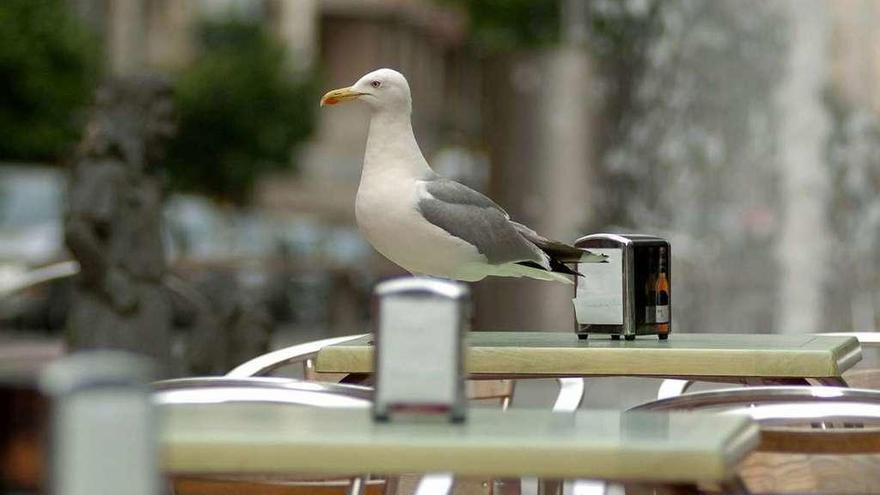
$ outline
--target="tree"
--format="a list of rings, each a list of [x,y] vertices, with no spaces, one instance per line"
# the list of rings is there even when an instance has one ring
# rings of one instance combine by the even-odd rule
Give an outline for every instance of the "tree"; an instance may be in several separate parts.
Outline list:
[[[471,40],[479,50],[492,53],[508,51],[521,48],[555,44],[559,39],[560,13],[559,0],[440,0],[440,3],[457,5],[465,11],[471,24]]]
[[[179,131],[169,150],[168,171],[172,188],[206,193],[237,202],[246,200],[257,177],[269,170],[293,167],[292,152],[294,145],[308,136],[312,130],[316,100],[311,82],[295,78],[287,71],[285,49],[259,26],[235,19],[202,24],[200,31],[202,53],[194,65],[180,76],[177,87],[177,106],[179,113]]]
[[[89,31],[76,20],[63,0],[5,0],[0,3],[0,137],[0,160],[52,161],[57,159],[75,143],[80,133],[79,111],[89,102],[98,74],[98,44]]]

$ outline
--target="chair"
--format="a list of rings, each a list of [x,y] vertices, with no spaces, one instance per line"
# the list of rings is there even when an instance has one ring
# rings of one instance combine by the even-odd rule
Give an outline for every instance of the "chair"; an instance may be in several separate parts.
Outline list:
[[[303,376],[309,381],[335,383],[346,378],[346,374],[334,373],[318,373],[314,366],[314,359],[323,347],[342,343],[363,337],[367,334],[361,334],[324,339],[286,347],[254,358],[236,367],[227,374],[227,378],[245,378],[267,375],[285,366],[297,364],[301,364]],[[467,384],[468,398],[475,401],[499,401],[501,407],[505,410],[509,407],[515,388],[515,380],[470,380]],[[445,474],[431,474],[416,480],[409,476],[401,477],[400,483],[406,487],[416,484],[415,495],[424,495],[432,493],[446,493],[452,485],[452,476]],[[456,493],[483,493],[491,489],[492,481],[485,483],[483,479],[459,480],[456,487]],[[483,490],[484,485],[488,490]]]
[[[740,477],[753,492],[797,492],[870,493],[880,482],[880,391],[830,387],[782,386],[729,389],[687,394],[654,401],[635,407],[631,411],[700,411],[748,415],[760,425],[762,437],[758,450],[746,459],[739,471]]]
[[[880,389],[880,370],[852,370],[844,374],[843,379],[849,387],[860,388]],[[657,399],[663,399],[673,397],[683,394],[693,385],[694,381],[683,379],[664,379],[658,390]],[[880,332],[830,332],[817,334],[823,336],[846,337],[855,337],[863,348],[880,348]]]
[[[238,378],[260,376],[265,376],[282,367],[294,364],[301,364],[304,378],[311,381],[328,382],[336,383],[344,379],[348,375],[341,373],[320,373],[315,370],[314,359],[322,348],[360,338],[367,334],[360,334],[324,339],[291,346],[258,356],[238,366],[225,375],[231,378]],[[468,397],[472,400],[498,400],[503,409],[507,409],[512,399],[516,383],[512,380],[470,380],[467,385]]]
[[[317,383],[284,378],[266,377],[237,378],[219,377],[198,377],[163,380],[153,383],[154,399],[159,405],[170,404],[237,402],[291,404],[318,407],[338,407],[364,408],[371,407],[372,389],[362,386],[342,384]]]
[[[299,406],[337,408],[341,407],[370,408],[372,389],[353,385],[316,383],[290,379],[266,377],[242,378],[209,377],[165,380],[153,384],[155,402],[160,405],[227,403],[233,402],[274,404],[280,407],[294,405]],[[170,481],[171,492],[176,495],[217,495],[221,494],[286,495],[326,494],[377,495],[387,492],[392,493],[390,484],[384,479],[370,479],[364,476],[348,480],[307,477],[238,477],[231,475],[221,477],[175,476]]]
[[[254,358],[238,366],[226,374],[227,377],[236,378],[264,376],[282,367],[293,364],[301,364],[303,368],[303,375],[306,380],[337,382],[343,378],[345,374],[335,374],[317,373],[314,368],[314,359],[322,348],[352,340],[365,336],[367,334],[360,334],[324,339],[291,346],[264,354]]]
[[[240,396],[244,392],[240,387],[261,384],[279,387],[297,387],[301,392],[304,385],[322,386],[324,395],[310,396],[310,402],[320,397],[321,401],[328,400],[328,394],[356,395],[361,399],[370,400],[372,395],[371,388],[336,383],[345,378],[347,374],[321,373],[315,372],[314,359],[323,347],[341,343],[363,337],[363,334],[329,338],[291,346],[261,355],[238,366],[226,374],[224,378],[204,379],[182,379],[199,381],[185,383],[180,380],[167,381],[165,386],[193,386],[197,388],[208,387],[198,393],[211,394],[219,399],[232,393]],[[203,493],[225,493],[211,488],[229,482],[228,486],[247,493],[273,494],[320,493],[313,491],[316,487],[288,481],[284,484],[267,480],[262,483],[236,484],[236,480],[226,479],[220,481],[200,480],[177,480],[175,487],[179,490],[186,489],[186,495],[199,495]],[[514,380],[477,380],[468,382],[468,396],[473,400],[498,400],[502,408],[507,409],[514,393]],[[425,495],[448,492],[452,484],[452,475],[432,474],[423,477],[417,481],[416,495]],[[270,378],[265,376],[284,366],[301,364],[303,376],[309,382],[303,382],[282,378]],[[269,398],[270,393],[264,391],[257,396],[252,396],[252,400],[279,400],[278,391],[274,392],[274,399]],[[367,490],[371,489],[370,480],[354,479],[350,484],[351,490],[355,490],[358,485],[364,483]],[[325,489],[342,486],[346,483],[339,480],[322,480]],[[458,485],[473,485],[477,490],[484,484],[479,481],[468,480]],[[397,483],[396,479],[387,484],[386,493],[394,493]],[[265,491],[259,492],[250,489],[265,484]],[[403,483],[415,481],[411,479],[402,479]],[[237,383],[238,390],[229,387]],[[301,487],[306,492],[294,492]],[[191,389],[187,395],[196,393]],[[458,491],[465,486],[459,486]]]

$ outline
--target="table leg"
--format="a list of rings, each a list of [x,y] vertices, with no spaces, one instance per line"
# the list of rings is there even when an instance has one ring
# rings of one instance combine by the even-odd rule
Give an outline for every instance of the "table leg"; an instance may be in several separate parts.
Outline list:
[[[572,485],[572,495],[605,495],[607,488],[607,484],[605,481],[597,480],[575,480]]]
[[[450,494],[453,486],[454,478],[451,473],[430,473],[423,476],[419,483],[414,495],[445,495]]]
[[[694,381],[683,379],[664,379],[658,390],[657,399],[663,399],[678,396],[686,392],[688,388],[693,385]]]
[[[503,478],[494,480],[491,493],[494,495],[521,495],[522,491],[521,483],[522,483],[521,478]]]
[[[397,476],[386,476],[385,488],[383,491],[383,495],[397,495],[400,484],[400,478]]]
[[[348,492],[348,495],[364,495],[365,483],[365,477],[356,477],[351,479]]]
[[[584,398],[585,382],[585,378],[557,378],[559,385],[559,393],[552,409],[555,412],[574,412],[579,408]]]
[[[537,495],[563,495],[563,481],[559,479],[539,479],[538,486]]]
[[[736,477],[729,481],[723,482],[720,485],[721,493],[727,495],[747,495],[751,493],[745,483],[740,476],[736,476]]]

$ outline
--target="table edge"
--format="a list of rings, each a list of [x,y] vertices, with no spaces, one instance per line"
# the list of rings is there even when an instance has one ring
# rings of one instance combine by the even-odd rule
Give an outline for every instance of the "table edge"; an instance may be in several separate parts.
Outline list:
[[[728,370],[713,370],[711,374],[681,372],[680,370],[614,370],[609,372],[594,370],[555,371],[526,371],[510,369],[505,367],[468,369],[471,375],[485,375],[519,377],[531,376],[538,377],[583,376],[682,377],[714,377],[784,379],[789,378],[838,378],[862,359],[861,347],[856,337],[822,337],[844,339],[835,348],[828,350],[800,350],[800,354],[819,354],[823,363],[821,368],[807,374],[796,371],[788,373],[744,373]],[[364,345],[356,345],[346,342],[321,349],[315,359],[315,370],[320,373],[372,373],[372,349]],[[556,357],[585,352],[581,350],[553,347],[544,347],[531,350],[536,354],[551,353]],[[589,351],[608,359],[624,352],[629,353],[634,351],[615,348],[597,348]],[[328,363],[328,354],[333,355],[336,351],[346,353],[356,358],[350,359],[347,368],[334,362]],[[497,352],[498,347],[472,346],[469,351],[479,353],[484,352]],[[662,348],[637,349],[646,353],[667,352]],[[739,350],[717,350],[718,353],[739,353],[744,352]],[[681,354],[696,350],[678,349]],[[774,353],[779,351],[769,350],[764,352]]]

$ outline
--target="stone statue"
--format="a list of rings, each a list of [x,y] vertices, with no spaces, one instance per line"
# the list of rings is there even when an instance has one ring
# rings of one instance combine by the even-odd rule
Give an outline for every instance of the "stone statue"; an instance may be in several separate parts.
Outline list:
[[[193,283],[203,303],[196,307],[195,321],[189,332],[185,355],[190,373],[201,375],[224,374],[238,365],[269,351],[273,322],[264,298],[245,289],[236,279],[235,275],[226,271],[213,271],[196,278]]]
[[[65,227],[65,244],[81,265],[68,318],[68,344],[71,349],[110,348],[132,351],[154,358],[167,374],[171,371],[171,305],[162,283],[166,268],[161,237],[162,187],[157,168],[163,156],[166,141],[174,133],[172,87],[160,78],[140,76],[109,81],[97,91],[96,101],[72,168]]]

